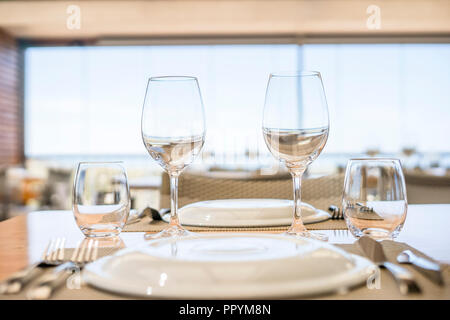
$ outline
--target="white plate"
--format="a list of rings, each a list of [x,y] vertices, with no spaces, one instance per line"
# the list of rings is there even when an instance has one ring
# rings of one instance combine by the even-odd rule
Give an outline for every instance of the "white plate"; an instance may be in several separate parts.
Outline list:
[[[376,268],[371,262],[364,258],[350,254],[332,245],[315,240],[268,234],[255,234],[235,233],[233,234],[214,234],[191,236],[182,238],[153,240],[137,248],[124,249],[111,256],[104,257],[86,266],[82,274],[85,281],[94,287],[122,294],[142,297],[227,299],[232,298],[260,298],[300,296],[340,291],[364,283]]]
[[[279,199],[227,199],[223,200],[212,200],[193,203],[180,208],[179,213],[179,217],[181,225],[193,226],[216,227],[248,227],[283,226],[292,224],[292,201]],[[306,203],[302,203],[302,219],[305,224],[325,221],[331,217],[327,212],[317,209]],[[167,214],[162,217],[168,223],[171,215]]]

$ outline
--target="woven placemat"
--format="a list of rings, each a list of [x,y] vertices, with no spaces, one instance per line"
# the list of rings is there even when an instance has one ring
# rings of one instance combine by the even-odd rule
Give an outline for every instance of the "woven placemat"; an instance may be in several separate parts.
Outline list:
[[[198,232],[269,232],[282,232],[287,230],[288,226],[259,227],[206,227],[188,226],[184,226],[187,230]],[[153,221],[148,216],[138,222],[127,224],[122,231],[125,232],[159,232],[169,225],[163,221]],[[316,223],[306,224],[306,228],[310,230],[347,230],[345,220],[332,220],[330,219],[325,221]]]

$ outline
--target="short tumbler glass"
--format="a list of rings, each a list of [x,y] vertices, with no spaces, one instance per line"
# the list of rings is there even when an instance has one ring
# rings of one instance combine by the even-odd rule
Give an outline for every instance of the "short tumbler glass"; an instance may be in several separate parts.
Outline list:
[[[369,158],[367,159],[352,159],[348,161],[345,178],[342,205],[345,219],[350,232],[356,237],[360,237],[366,235],[376,239],[392,239],[398,236],[406,219],[407,209],[407,199],[404,176],[399,159],[377,158]]]
[[[74,216],[77,224],[86,237],[108,237],[117,236],[123,228],[129,215],[130,205],[129,189],[127,179],[126,171],[121,162],[81,162],[78,166],[74,182],[72,205]]]

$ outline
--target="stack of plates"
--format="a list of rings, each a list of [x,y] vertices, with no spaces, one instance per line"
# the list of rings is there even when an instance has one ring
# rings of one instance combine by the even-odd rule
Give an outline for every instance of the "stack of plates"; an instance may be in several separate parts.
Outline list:
[[[190,236],[176,239],[160,239],[149,242],[138,248],[124,249],[111,256],[102,258],[86,266],[83,272],[83,279],[88,283],[101,289],[131,296],[174,298],[259,298],[301,296],[344,290],[365,282],[376,267],[366,259],[346,252],[329,244],[309,239],[267,234],[214,234]]]
[[[182,225],[194,226],[217,227],[257,227],[280,226],[290,225],[292,222],[293,209],[292,208],[293,202],[289,200],[273,199],[228,199],[224,200],[215,200],[198,202],[187,205],[179,210],[179,218]],[[316,209],[307,203],[302,203],[302,219],[305,224],[325,221],[331,217],[327,212]],[[165,215],[163,218],[167,223],[170,215]]]

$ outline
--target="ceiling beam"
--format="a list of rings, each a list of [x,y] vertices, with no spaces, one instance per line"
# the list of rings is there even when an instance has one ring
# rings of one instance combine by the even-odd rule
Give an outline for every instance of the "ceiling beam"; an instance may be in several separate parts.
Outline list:
[[[258,0],[154,0],[151,1],[0,1],[0,27],[16,37],[24,39],[100,39],[116,37],[219,37],[272,36],[289,35],[294,37],[340,35],[384,36],[394,34],[411,35],[415,34],[428,35],[450,35],[450,0],[314,0]],[[80,29],[67,28],[67,20],[71,14],[66,12],[71,4],[80,8]],[[380,25],[378,30],[369,28],[367,22],[376,12],[367,9],[373,4],[379,8]]]

